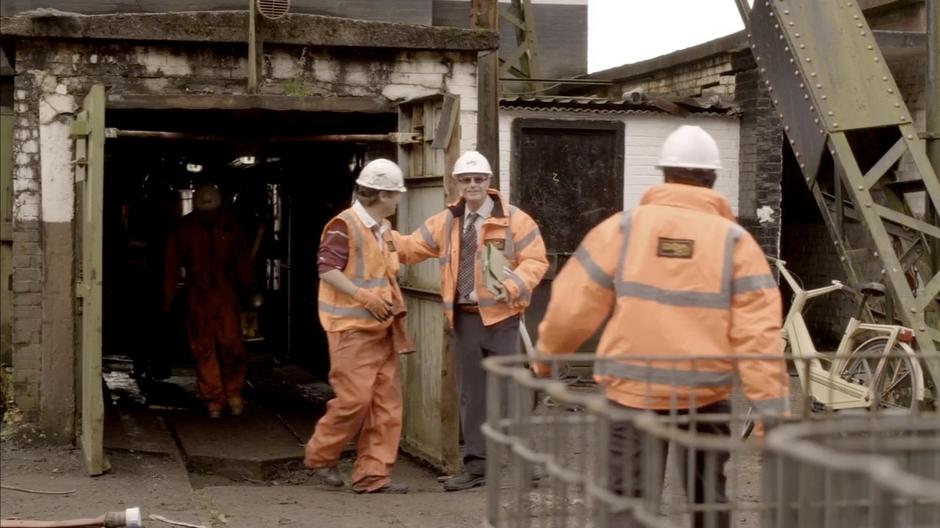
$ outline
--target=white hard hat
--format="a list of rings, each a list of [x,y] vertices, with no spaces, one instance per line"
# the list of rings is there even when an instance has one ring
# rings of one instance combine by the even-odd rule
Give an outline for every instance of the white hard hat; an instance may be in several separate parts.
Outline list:
[[[484,174],[492,176],[492,171],[489,163],[485,156],[476,151],[465,151],[456,161],[452,173],[453,176],[464,174]]]
[[[222,197],[220,192],[216,186],[212,184],[200,184],[196,189],[194,195],[194,208],[198,211],[211,211],[217,209],[221,206]]]
[[[711,135],[699,126],[683,125],[670,134],[663,143],[660,159],[657,168],[672,167],[698,169],[710,169],[714,170],[721,169],[721,163],[719,147]]]
[[[387,159],[379,158],[370,162],[362,169],[356,182],[357,185],[367,188],[378,190],[401,192],[406,192],[403,179],[403,173],[397,164]]]

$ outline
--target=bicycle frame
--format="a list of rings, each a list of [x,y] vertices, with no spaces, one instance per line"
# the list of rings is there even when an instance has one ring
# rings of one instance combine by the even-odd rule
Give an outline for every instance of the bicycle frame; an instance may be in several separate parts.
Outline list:
[[[854,317],[850,318],[835,355],[828,368],[823,365],[821,360],[826,358],[815,347],[802,314],[807,302],[811,299],[845,289],[845,285],[835,280],[828,286],[805,291],[786,267],[786,262],[779,259],[770,259],[793,292],[793,299],[784,324],[784,339],[788,341],[794,357],[804,358],[794,363],[803,389],[818,402],[833,410],[869,407],[876,403],[869,387],[843,379],[839,374],[843,371],[855,344],[854,340],[859,331],[865,331],[886,338],[884,357],[899,343],[899,336],[904,327],[897,325],[863,323]],[[915,396],[919,401],[924,399],[924,384],[918,381],[924,379],[919,363],[916,359],[912,362]],[[879,379],[886,362],[883,358],[878,364],[872,379]],[[900,343],[903,349],[913,357],[913,352],[907,345]]]

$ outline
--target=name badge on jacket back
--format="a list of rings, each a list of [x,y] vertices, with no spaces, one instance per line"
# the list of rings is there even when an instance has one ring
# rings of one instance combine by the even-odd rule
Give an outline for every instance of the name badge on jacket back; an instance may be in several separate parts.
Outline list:
[[[691,259],[694,253],[694,240],[682,239],[676,239],[661,237],[658,240],[657,256],[669,258],[674,258]]]

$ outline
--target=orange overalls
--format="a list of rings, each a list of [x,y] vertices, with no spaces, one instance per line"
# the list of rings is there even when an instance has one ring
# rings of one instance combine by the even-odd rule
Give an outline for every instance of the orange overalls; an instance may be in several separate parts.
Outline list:
[[[221,410],[227,399],[240,398],[245,383],[248,358],[247,352],[242,343],[239,312],[239,298],[249,290],[253,278],[252,265],[243,232],[234,216],[224,211],[192,212],[185,216],[168,238],[164,279],[165,311],[169,311],[180,275],[180,267],[185,270],[185,283],[186,327],[192,353],[197,361],[197,377],[199,394],[209,410]]]
[[[345,223],[349,242],[347,261],[343,273],[358,287],[372,290],[392,303],[396,316],[386,321],[378,321],[354,299],[321,280],[319,287],[318,304],[320,322],[327,334],[331,364],[329,382],[336,396],[328,402],[326,414],[318,421],[313,435],[305,446],[305,465],[311,469],[335,466],[346,444],[359,433],[357,457],[352,478],[352,489],[359,491],[374,491],[390,483],[390,472],[396,460],[400,441],[403,409],[398,354],[415,350],[405,330],[404,301],[397,280],[399,265],[398,252],[387,220],[383,221],[388,228],[384,233],[381,245],[374,234],[350,207],[336,217]],[[322,242],[334,221],[330,221],[321,238]]]

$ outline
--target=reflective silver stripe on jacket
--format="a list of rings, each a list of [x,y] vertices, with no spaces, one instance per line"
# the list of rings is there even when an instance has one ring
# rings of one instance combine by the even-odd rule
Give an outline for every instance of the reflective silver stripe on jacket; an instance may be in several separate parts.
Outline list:
[[[522,278],[512,271],[509,271],[508,275],[511,280],[516,284],[519,290],[519,300],[524,301],[528,301],[530,295],[530,291],[525,283]]]
[[[516,206],[508,205],[507,224],[505,231],[505,244],[503,253],[506,258],[511,261],[514,260],[516,251],[511,228],[511,217],[517,210]]]
[[[347,211],[340,215],[342,219],[346,222],[348,231],[352,234],[352,238],[357,258],[356,259],[354,277],[352,278],[354,282],[357,280],[364,280],[365,271],[364,270],[364,260],[362,251],[363,247],[362,240],[358,229],[355,224],[356,220],[353,213]]]
[[[439,263],[442,268],[446,267],[449,263],[451,258],[451,241],[452,229],[454,221],[454,217],[451,211],[448,208],[447,215],[447,219],[444,231],[445,235],[444,240],[445,243],[444,252],[439,258]]]
[[[422,237],[426,244],[435,252],[439,252],[439,247],[437,243],[434,239],[430,231],[426,225],[422,223],[420,230]]]
[[[371,289],[389,286],[389,282],[388,278],[383,277],[374,279],[365,279],[356,277],[351,279],[350,279],[352,283],[361,288]]]
[[[614,279],[618,297],[634,297],[669,305],[689,307],[700,307],[722,309],[730,309],[733,289],[732,277],[733,273],[733,254],[735,245],[744,233],[743,228],[735,224],[730,227],[726,235],[721,276],[721,288],[719,292],[702,292],[678,290],[669,290],[646,284],[623,280],[623,273],[626,262],[632,228],[633,211],[623,212],[623,218],[621,225],[624,239],[616,273]]]
[[[757,400],[750,400],[751,405],[755,408],[760,415],[777,415],[787,413],[790,411],[790,402],[789,398],[783,397],[775,398]]]
[[[573,256],[582,266],[585,270],[588,276],[595,282],[606,289],[613,289],[613,278],[605,273],[592,258],[587,250],[583,246],[579,246]]]
[[[516,249],[517,251],[521,251],[529,245],[539,237],[540,237],[540,231],[538,227],[534,228],[518,242]]]
[[[598,363],[595,367],[595,374],[650,383],[696,387],[731,387],[735,376],[733,371],[722,372],[706,371],[689,371],[673,369],[666,369],[608,361]]]
[[[374,318],[369,311],[361,307],[339,307],[320,301],[318,304],[318,309],[323,312],[340,317],[348,317],[374,320]]]
[[[732,286],[732,295],[758,290],[777,288],[777,284],[773,276],[769,274],[748,276],[735,279]]]

